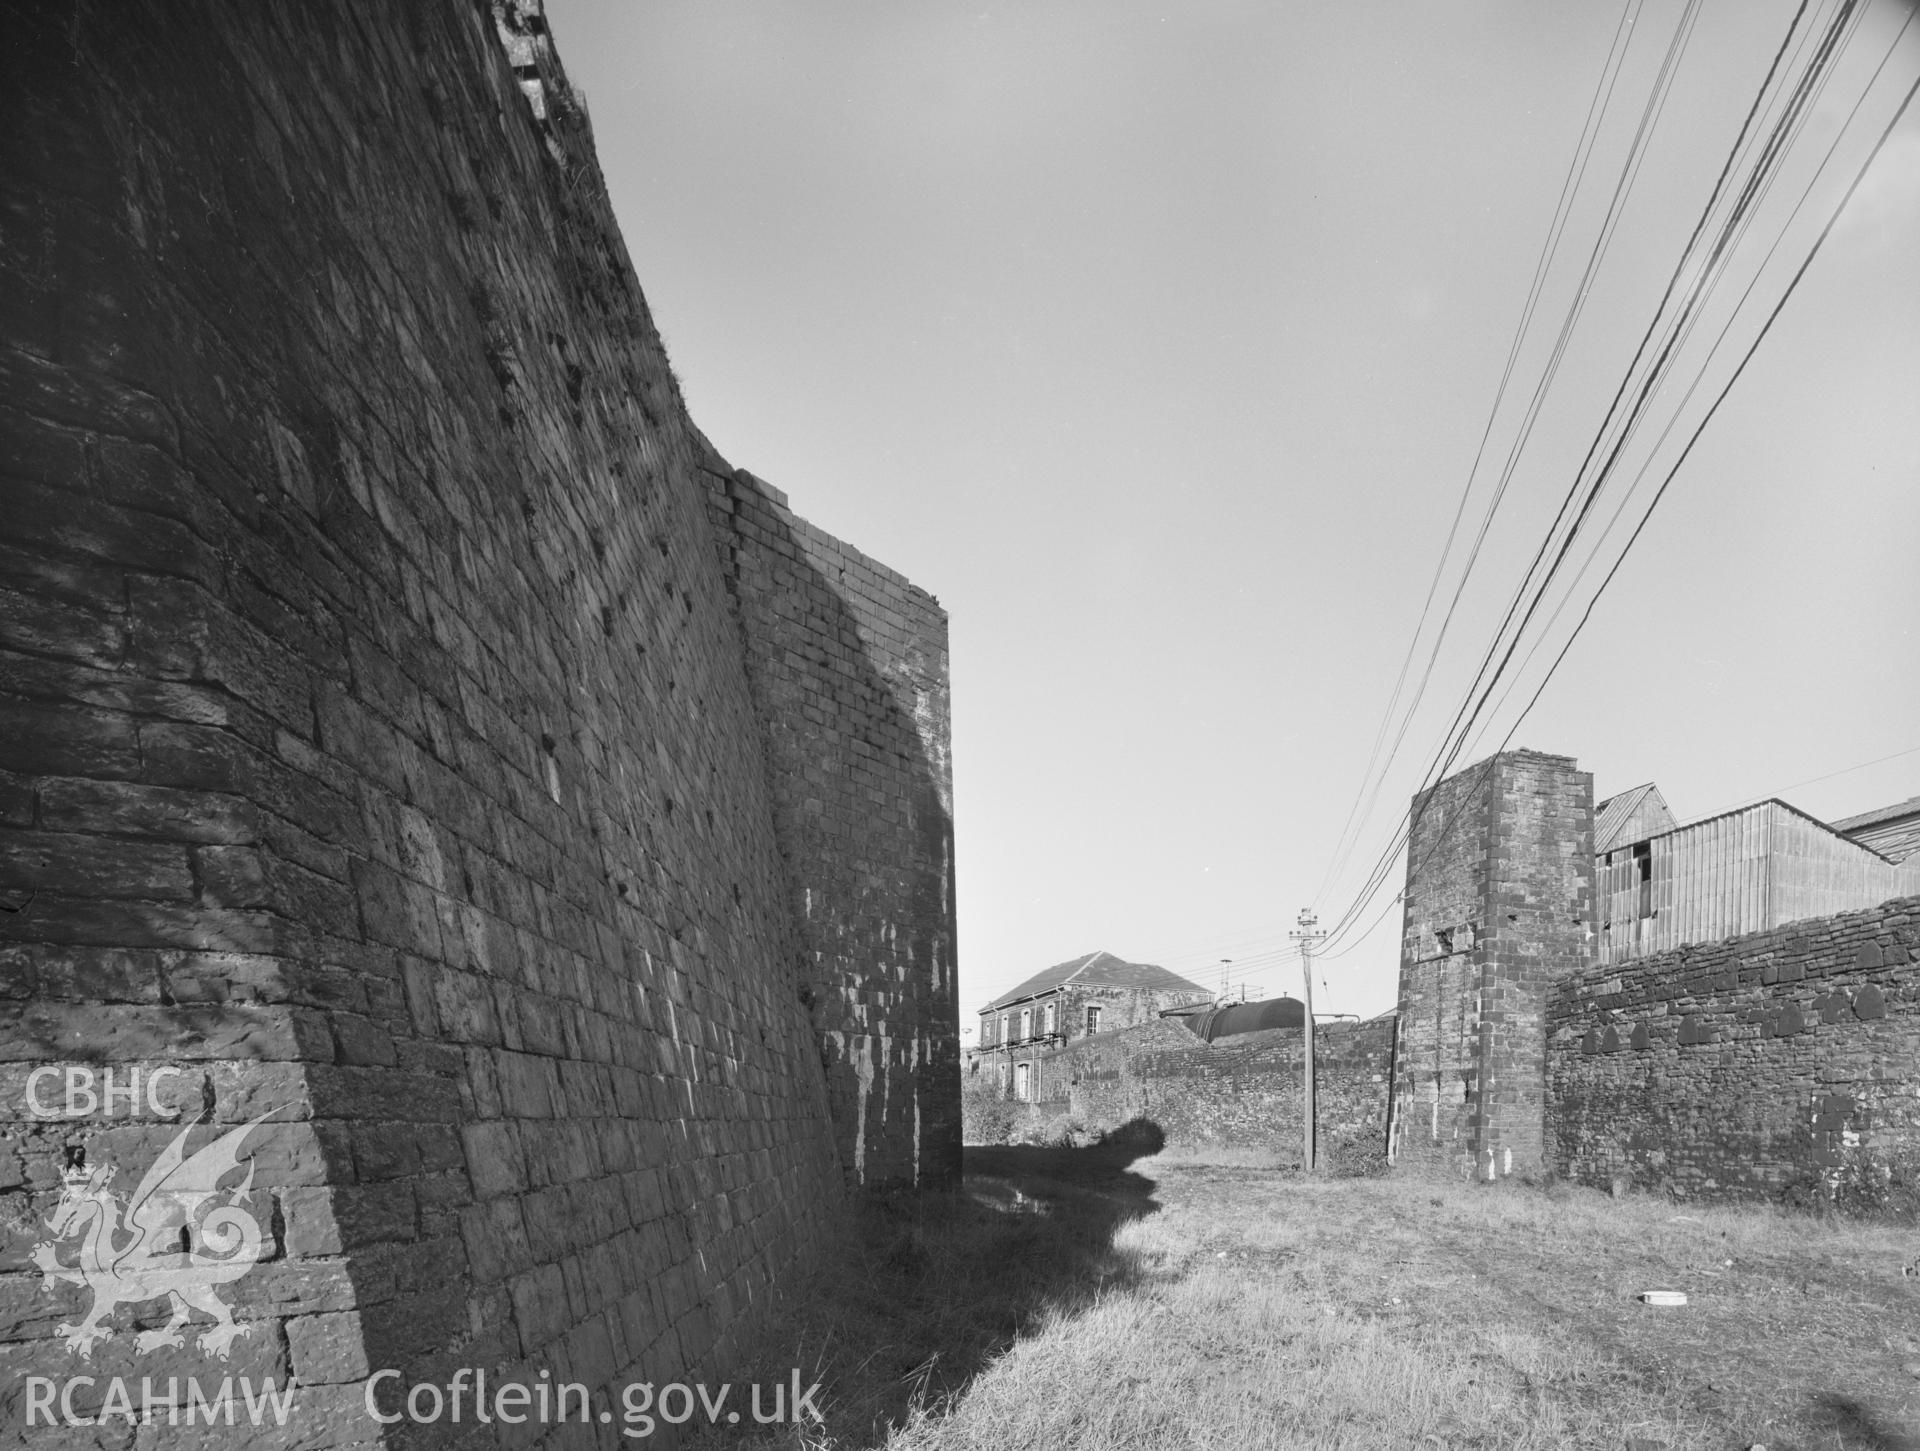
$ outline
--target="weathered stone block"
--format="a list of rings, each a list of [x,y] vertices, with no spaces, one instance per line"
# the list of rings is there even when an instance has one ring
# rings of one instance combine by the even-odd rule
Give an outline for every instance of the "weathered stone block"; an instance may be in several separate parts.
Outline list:
[[[345,1311],[294,1317],[284,1321],[294,1375],[305,1385],[334,1384],[362,1380],[370,1373],[359,1312]]]

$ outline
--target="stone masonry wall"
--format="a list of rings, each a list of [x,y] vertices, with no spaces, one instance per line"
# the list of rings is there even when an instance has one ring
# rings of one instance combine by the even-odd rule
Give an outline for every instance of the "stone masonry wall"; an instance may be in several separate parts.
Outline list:
[[[954,916],[947,619],[936,600],[889,569],[792,515],[783,493],[710,457],[706,474],[728,582],[740,613],[750,679],[768,729],[772,792],[793,907],[803,935],[805,990],[819,1037],[842,1166],[857,1185],[952,1183],[960,1172],[960,1082]]]
[[[1109,1035],[1101,1034],[1048,1055],[1042,1066],[1041,1089],[1048,1099],[1064,1100],[1072,1117],[1091,1130],[1108,1130],[1138,1118],[1155,1123],[1172,1149],[1251,1149],[1299,1157],[1302,1130],[1300,1029],[1272,1029],[1204,1043],[1178,1024],[1159,1022]],[[1327,1022],[1316,1029],[1316,1114],[1320,1155],[1343,1149],[1377,1153],[1383,1150],[1393,1026],[1391,1015],[1361,1023]]]
[[[1396,1161],[1440,1163],[1491,1179],[1544,1163],[1545,1014],[1549,986],[1583,967],[1592,959],[1592,779],[1569,758],[1518,750],[1495,756],[1439,783],[1414,803],[1405,906],[1392,1136]]]
[[[1559,1171],[1588,1183],[1606,1183],[1617,1175],[1684,1195],[1769,1197],[1796,1180],[1833,1173],[1856,1151],[1876,1158],[1920,1152],[1920,901],[1906,897],[1873,909],[1818,919],[1589,971],[1554,986],[1550,1009],[1548,1124],[1552,1151]]]
[[[803,876],[774,785],[783,720],[763,721],[734,598],[716,554],[704,445],[690,425],[614,223],[585,128],[535,14],[478,4],[41,6],[13,18],[5,51],[5,288],[0,291],[0,951],[0,1419],[17,1424],[25,1373],[95,1376],[73,1405],[91,1415],[113,1375],[300,1378],[292,1442],[312,1447],[378,1440],[361,1387],[371,1368],[446,1385],[455,1369],[585,1383],[600,1411],[621,1382],[719,1379],[771,1282],[812,1245],[841,1195],[840,1143],[864,1144],[870,1170],[949,1161],[939,1090],[904,1079],[949,1071],[951,947],[925,900],[945,764],[943,719],[877,742],[892,783],[924,773],[903,868],[886,833]],[[195,1114],[223,1128],[269,1115],[246,1143],[262,1261],[221,1290],[245,1333],[217,1360],[198,1310],[180,1346],[137,1347],[166,1305],[114,1311],[118,1333],[83,1360],[57,1328],[85,1312],[85,1286],[42,1277],[33,1247],[51,1217],[118,1212],[86,1178],[112,1167],[123,1195]],[[863,973],[821,1028],[864,1006],[889,1077],[878,1119],[836,1131],[809,1007],[833,971],[826,939],[791,911],[796,894],[857,940],[840,957]],[[78,1063],[77,1073],[177,1070],[153,1099],[32,1105],[30,1075]],[[543,1444],[604,1444],[604,1426],[572,1426]],[[494,1422],[462,1441],[531,1440]],[[870,685],[843,661],[826,690]],[[87,1444],[133,1444],[118,1422]]]
[[[1200,990],[1163,988],[1125,988],[1076,982],[1068,985],[1055,996],[1059,1002],[1058,1017],[1063,1035],[1069,1039],[1085,1037],[1088,1008],[1097,1006],[1100,1033],[1106,1033],[1157,1021],[1164,1010],[1210,1000],[1210,994]],[[1007,1013],[1004,1009],[999,1016],[1004,1019]]]

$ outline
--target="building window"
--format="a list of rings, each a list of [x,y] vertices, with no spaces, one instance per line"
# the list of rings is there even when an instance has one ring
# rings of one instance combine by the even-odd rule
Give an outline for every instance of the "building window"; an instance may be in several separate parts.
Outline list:
[[[1057,1002],[1050,1001],[1044,1005],[1044,1032],[1051,1037],[1057,1030]]]
[[[1014,1017],[1010,1012],[1002,1019],[1002,1042],[1010,1044],[1014,1041]]]
[[[1017,1100],[1025,1102],[1032,1101],[1032,1090],[1031,1067],[1029,1063],[1023,1062],[1015,1065],[1014,1082],[1014,1096]]]
[[[1102,1009],[1100,1005],[1089,1005],[1086,1009],[1086,1034],[1090,1036],[1099,1032]]]
[[[1637,916],[1641,918],[1651,918],[1654,914],[1652,902],[1652,867],[1650,842],[1637,844],[1632,848],[1638,897]]]
[[[1029,1008],[1020,1010],[1020,1036],[1023,1041],[1032,1036],[1032,1010]]]

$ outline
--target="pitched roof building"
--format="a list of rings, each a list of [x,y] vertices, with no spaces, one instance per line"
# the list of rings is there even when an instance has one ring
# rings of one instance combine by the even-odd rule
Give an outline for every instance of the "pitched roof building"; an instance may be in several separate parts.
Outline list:
[[[1128,962],[1102,950],[1045,969],[998,997],[981,1010],[985,1013],[1029,999],[1043,997],[1073,983],[1086,987],[1122,990],[1168,991],[1208,996],[1205,989],[1157,965]]]
[[[993,1062],[995,1075],[1016,1098],[1033,1099],[1039,1087],[1033,1055],[1071,1040],[1116,1031],[1157,1019],[1163,1009],[1198,1003],[1210,1003],[1213,995],[1206,989],[1157,965],[1129,962],[1103,950],[1048,967],[980,1008],[979,1035],[971,1054],[970,1073],[978,1073],[981,1060]]]

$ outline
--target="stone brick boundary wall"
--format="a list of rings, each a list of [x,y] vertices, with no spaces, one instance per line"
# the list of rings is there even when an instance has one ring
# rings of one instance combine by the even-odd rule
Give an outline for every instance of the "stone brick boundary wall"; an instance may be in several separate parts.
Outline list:
[[[1105,1132],[1135,1119],[1158,1125],[1168,1148],[1177,1150],[1246,1149],[1298,1158],[1301,1145],[1301,1030],[1270,1029],[1205,1044],[1177,1023],[1158,1021],[1085,1039],[1046,1056],[1040,1074],[1044,1103],[1022,1106],[1032,1127],[1062,1113],[1089,1131]],[[1394,1019],[1388,1015],[1362,1023],[1328,1022],[1316,1030],[1317,1113],[1321,1153],[1384,1154]]]
[[[883,1178],[953,1163],[951,1090],[918,1084],[954,1064],[946,810],[944,623],[894,577],[878,599],[819,600],[774,669],[742,647],[759,620],[753,558],[803,534],[787,517],[763,541],[712,517],[712,454],[690,424],[613,219],[585,125],[533,7],[506,4],[43,5],[14,17],[0,56],[9,111],[0,365],[0,1230],[0,1425],[20,1426],[25,1375],[94,1376],[69,1405],[93,1415],[113,1377],[300,1378],[296,1422],[276,1443],[319,1447],[380,1438],[361,1401],[370,1368],[445,1386],[457,1370],[589,1385],[596,1414],[626,1381],[720,1380],[776,1280],[820,1238],[842,1197],[843,1163]],[[59,1328],[86,1313],[89,1285],[43,1278],[33,1245],[105,1168],[124,1196],[187,1120],[234,1128],[270,1112],[246,1147],[261,1262],[220,1292],[245,1332],[217,1359],[198,1308],[179,1347],[141,1347],[166,1302],[114,1309],[115,1334],[83,1360]],[[785,736],[797,713],[868,764],[817,797],[835,813],[868,799],[873,821],[796,833]],[[92,1074],[174,1069],[164,1096],[48,1120],[29,1110],[29,1075],[64,1063]],[[188,1433],[196,1444],[256,1442],[246,1428]],[[814,634],[844,646],[830,664],[796,641]],[[874,626],[897,608],[909,622],[881,647]],[[819,539],[802,550],[832,588]]]
[[[1297,1157],[1302,1144],[1301,1030],[1270,1029],[1199,1045],[1142,1053],[1117,1080],[1081,1079],[1090,1106],[1104,1100],[1109,1113],[1119,1106],[1114,1100],[1137,1094],[1138,1115],[1159,1124],[1170,1147],[1256,1149]],[[1328,1022],[1315,1028],[1317,1146],[1323,1156],[1337,1145],[1371,1146],[1373,1152],[1384,1153],[1393,1024],[1391,1017],[1362,1023]]]
[[[1920,901],[1906,897],[1872,909],[1812,920],[1586,972],[1554,987],[1549,1007],[1548,1134],[1557,1169],[1570,1177],[1597,1185],[1624,1173],[1637,1183],[1685,1195],[1770,1198],[1790,1183],[1832,1173],[1854,1152],[1877,1156],[1920,1152]]]

